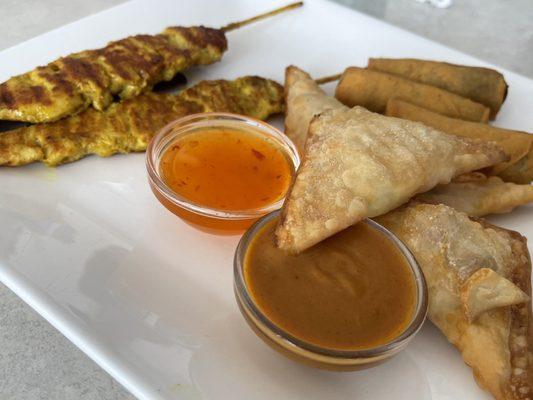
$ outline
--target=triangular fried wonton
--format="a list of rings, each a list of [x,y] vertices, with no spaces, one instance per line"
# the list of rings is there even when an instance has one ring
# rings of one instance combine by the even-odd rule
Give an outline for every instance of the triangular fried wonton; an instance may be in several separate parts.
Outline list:
[[[481,173],[477,172],[462,175],[454,179],[451,183],[444,185],[439,185],[430,191],[416,196],[414,200],[435,204],[444,204],[466,213],[470,216],[479,217],[491,214],[507,213],[518,206],[533,202],[533,186],[505,182],[499,177],[488,177]]]
[[[309,74],[295,66],[288,66],[285,72],[285,133],[294,143],[302,155],[304,150],[309,124],[313,117],[328,109],[346,107],[334,98],[327,95],[311,77]]]
[[[490,391],[497,400],[529,400],[533,394],[533,325],[531,319],[531,263],[525,238],[515,232],[500,228],[483,221],[473,221],[465,214],[443,205],[418,204],[401,208],[376,219],[400,238],[412,252],[422,269],[428,285],[429,303],[428,315],[431,320],[460,351],[465,362],[472,368],[478,385]]]
[[[447,183],[457,175],[501,162],[506,156],[498,146],[490,142],[460,138],[443,133],[419,123],[383,116],[360,107],[327,110],[311,122],[304,157],[284,206],[276,234],[279,247],[292,252],[299,252],[365,218],[383,214],[399,206],[416,194],[427,191],[439,184]]]

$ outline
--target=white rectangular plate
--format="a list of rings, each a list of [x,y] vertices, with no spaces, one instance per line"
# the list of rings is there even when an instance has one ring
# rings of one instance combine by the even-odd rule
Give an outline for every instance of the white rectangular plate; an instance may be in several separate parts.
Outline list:
[[[324,372],[297,365],[270,350],[248,329],[235,304],[232,288],[232,256],[239,237],[219,237],[201,233],[178,220],[156,201],[147,185],[143,154],[103,158],[93,157],[54,169],[38,165],[0,170],[0,279],[140,399],[308,399],[409,399],[488,399],[488,395],[478,388],[459,354],[429,322],[408,349],[390,362],[370,370],[351,373]],[[220,63],[189,72],[190,83],[207,78],[233,78],[249,73],[282,80],[285,65],[297,64],[317,77],[339,72],[349,65],[364,65],[369,56],[416,57],[483,65],[480,61],[335,4],[320,0],[306,0],[305,7],[228,34],[229,50]],[[203,0],[136,0],[84,19],[51,32],[0,53],[0,81],[74,51],[103,46],[107,41],[138,33],[156,33],[171,25],[203,25],[215,27],[277,7],[287,1]],[[533,81],[504,70],[511,91],[496,124],[530,131],[533,126]],[[496,218],[498,223],[533,238],[531,223],[533,208],[526,206],[510,215]]]

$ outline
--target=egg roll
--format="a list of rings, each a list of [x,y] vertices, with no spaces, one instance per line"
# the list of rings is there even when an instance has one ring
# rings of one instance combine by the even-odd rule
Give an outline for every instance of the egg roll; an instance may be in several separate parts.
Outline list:
[[[349,67],[344,72],[341,77],[336,89],[335,97],[347,106],[362,106],[373,112],[384,113],[389,99],[395,97],[426,108],[446,116],[477,122],[487,122],[489,117],[489,108],[481,104],[442,89],[416,82],[400,77],[382,72],[354,67]]]
[[[397,235],[412,252],[423,271],[428,287],[429,302],[428,317],[460,352],[466,364],[471,367],[477,383],[499,400],[530,400],[533,393],[533,328],[531,312],[531,262],[525,238],[519,234],[490,224],[482,220],[472,220],[467,215],[444,205],[417,204],[401,208],[376,219],[380,223]]]
[[[399,206],[418,193],[426,192],[438,184],[448,183],[453,177],[503,161],[506,156],[498,146],[490,142],[455,137],[418,123],[380,115],[359,107],[351,108],[344,107],[325,111],[313,119],[309,127],[305,153],[281,212],[280,223],[276,233],[278,247],[293,253],[298,253],[364,218],[383,214]]]
[[[533,181],[533,145],[531,149],[527,155],[498,174],[504,181],[519,183],[524,184],[528,184]]]
[[[497,71],[489,68],[459,65],[443,62],[414,59],[402,59],[370,58],[368,62],[368,68],[374,70],[400,76],[411,80],[443,89],[482,104],[490,108],[490,118],[494,120],[506,97],[508,86],[503,75]]]
[[[516,207],[533,202],[533,186],[528,184],[526,185],[521,185],[513,183],[505,182],[500,178],[495,176],[488,177],[479,172],[473,172],[471,173],[462,175],[454,179],[451,183],[443,185],[438,185],[430,191],[417,195],[414,199],[421,202],[436,204],[444,204],[473,217],[479,217],[491,214],[498,214],[510,212]]]
[[[392,97],[387,104],[386,115],[424,123],[424,124],[447,133],[462,137],[482,139],[497,142],[509,157],[509,161],[494,166],[486,172],[491,175],[498,175],[507,181],[523,184],[530,183],[533,179],[533,135],[524,132],[494,127],[486,124],[465,121],[444,116],[426,109]]]
[[[339,101],[334,98],[327,95],[311,77],[309,74],[295,66],[290,66],[286,68],[284,93],[285,101],[285,133],[294,143],[302,155],[304,150],[309,124],[313,117],[328,109],[344,107]]]

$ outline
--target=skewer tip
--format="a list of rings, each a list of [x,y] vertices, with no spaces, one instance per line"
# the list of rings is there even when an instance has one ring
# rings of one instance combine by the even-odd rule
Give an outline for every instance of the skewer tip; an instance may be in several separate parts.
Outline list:
[[[320,78],[315,80],[316,83],[320,85],[323,84],[339,80],[342,75],[343,74],[337,74],[333,75]]]
[[[297,1],[299,2],[292,3],[282,7],[275,9],[269,12],[266,12],[250,18],[240,21],[229,24],[221,28],[221,31],[228,32],[240,28],[244,26],[263,19],[297,8],[301,7],[304,3],[303,1]]]

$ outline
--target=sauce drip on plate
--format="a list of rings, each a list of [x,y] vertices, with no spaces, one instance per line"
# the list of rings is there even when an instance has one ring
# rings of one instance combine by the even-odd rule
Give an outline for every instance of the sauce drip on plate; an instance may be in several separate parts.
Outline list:
[[[283,151],[275,142],[256,133],[234,129],[217,128],[197,131],[187,135],[172,143],[162,156],[160,167],[163,179],[168,186],[176,193],[196,204],[222,210],[249,210],[263,207],[282,199],[289,186],[293,171],[290,163]]]
[[[391,342],[405,330],[413,317],[416,305],[416,285],[414,276],[407,261],[399,249],[382,233],[364,223],[360,223],[345,230],[305,251],[298,255],[291,255],[277,248],[274,242],[275,219],[259,231],[251,244],[244,260],[244,275],[247,287],[253,301],[267,318],[284,331],[297,339],[320,347],[338,350],[357,350],[373,348]]]

